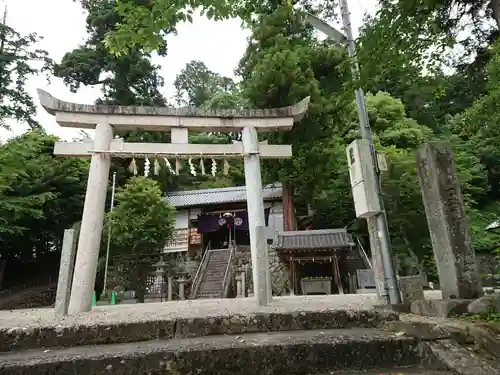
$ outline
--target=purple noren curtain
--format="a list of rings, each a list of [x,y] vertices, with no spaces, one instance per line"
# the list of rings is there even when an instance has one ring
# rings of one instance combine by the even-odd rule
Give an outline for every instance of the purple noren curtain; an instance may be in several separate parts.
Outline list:
[[[249,231],[249,227],[248,212],[244,211],[240,211],[235,213],[234,217],[223,217],[219,215],[215,214],[199,215],[198,220],[197,229],[198,233],[207,233],[214,232],[224,227],[235,227],[236,230],[245,231]],[[268,225],[270,209],[265,209],[265,221],[266,225]]]

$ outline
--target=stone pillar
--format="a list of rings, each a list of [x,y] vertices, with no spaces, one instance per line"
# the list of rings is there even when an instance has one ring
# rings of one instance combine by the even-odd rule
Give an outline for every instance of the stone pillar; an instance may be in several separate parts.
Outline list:
[[[178,282],[179,290],[179,299],[181,300],[185,300],[185,285],[190,281],[183,276],[182,276],[176,281]]]
[[[96,154],[92,155],[80,231],[69,309],[69,313],[72,314],[91,310],[97,267],[103,224],[110,165],[110,156],[106,154]],[[108,150],[113,136],[112,127],[106,123],[101,123],[96,126],[94,142],[93,146],[95,150]]]
[[[63,316],[68,314],[68,311],[70,296],[72,281],[74,264],[76,252],[76,238],[74,229],[66,229],[64,233],[59,272],[59,276],[58,280],[55,305],[55,314],[58,316]]]
[[[471,299],[479,297],[483,294],[474,251],[472,244],[462,196],[450,145],[442,143],[426,143],[418,150],[417,159],[418,174],[420,181],[422,195],[439,276],[441,289],[444,299]]]
[[[172,276],[170,276],[169,278],[168,276],[167,294],[167,299],[168,301],[172,301],[173,299],[173,285],[174,281]]]
[[[235,278],[236,282],[236,298],[242,298],[242,280],[241,273],[238,273]]]
[[[371,254],[372,271],[373,271],[377,295],[378,299],[378,303],[383,304],[389,304],[389,299],[387,291],[385,287],[386,281],[380,249],[380,243],[377,230],[377,226],[376,217],[372,217],[367,219],[367,225],[369,234]]]
[[[268,304],[267,288],[266,284],[268,279],[267,275],[268,269],[267,262],[265,230],[258,231],[257,227],[265,228],[265,224],[264,207],[262,193],[262,185],[259,154],[259,147],[257,133],[256,129],[252,127],[245,127],[242,133],[242,140],[244,152],[244,161],[247,201],[247,206],[249,222],[250,241],[252,265],[253,279],[253,289],[256,296],[258,305],[263,306]],[[264,258],[266,262],[261,261]]]
[[[416,275],[414,276],[407,276],[399,278],[400,288],[402,295],[402,303],[410,305],[416,301],[425,299],[421,275]]]
[[[245,298],[246,298],[247,294],[246,276],[246,273],[243,269],[243,271],[241,271],[241,275],[242,281],[241,280],[242,288],[242,297]]]

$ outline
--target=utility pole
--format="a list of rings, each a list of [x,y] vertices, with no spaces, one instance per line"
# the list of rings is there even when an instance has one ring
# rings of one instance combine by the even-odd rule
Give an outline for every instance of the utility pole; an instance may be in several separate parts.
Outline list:
[[[380,204],[381,211],[375,218],[381,258],[386,280],[386,284],[390,302],[392,304],[397,304],[401,303],[401,297],[397,278],[394,266],[386,214],[383,201],[380,180],[380,173],[370,125],[363,91],[361,87],[357,87],[355,94],[360,125],[360,130],[361,136],[370,142],[370,146],[373,164],[375,171],[375,186]],[[341,13],[343,26],[347,42],[347,47],[349,56],[352,60],[351,68],[354,78],[358,79],[360,75],[359,65],[356,56],[356,48],[355,41],[353,36],[349,10],[347,0],[340,0]]]
[[[107,276],[108,272],[109,256],[110,251],[111,235],[111,225],[108,225],[108,233],[107,244],[105,261],[104,280],[104,284],[103,289],[102,296],[105,296],[107,291]],[[113,173],[112,184],[112,190],[110,208],[110,214],[113,210],[114,206],[115,191],[116,183],[116,172]]]

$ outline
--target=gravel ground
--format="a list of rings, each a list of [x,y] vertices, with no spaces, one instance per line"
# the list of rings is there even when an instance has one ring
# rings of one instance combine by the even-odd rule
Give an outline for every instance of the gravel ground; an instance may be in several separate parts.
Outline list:
[[[259,307],[253,298],[229,299],[192,300],[138,304],[126,304],[110,306],[97,306],[90,312],[73,315],[69,317],[59,318],[55,317],[54,310],[50,308],[0,311],[0,328],[43,326],[63,326],[95,324],[102,323],[127,322],[182,318],[229,315],[234,314],[250,314],[260,312],[314,311],[347,309],[352,310],[365,310],[370,309],[377,304],[376,294],[351,294],[349,295],[310,296],[279,297],[275,298],[269,307]],[[426,292],[426,298],[440,298],[440,291]]]

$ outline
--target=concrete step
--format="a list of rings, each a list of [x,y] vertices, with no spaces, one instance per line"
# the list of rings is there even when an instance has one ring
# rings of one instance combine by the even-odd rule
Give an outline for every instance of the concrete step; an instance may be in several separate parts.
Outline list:
[[[106,374],[137,375],[141,374],[210,375],[273,375],[318,373],[345,370],[377,370],[381,368],[395,369],[399,367],[418,366],[425,360],[417,354],[423,352],[417,340],[400,336],[376,329],[351,329],[345,330],[306,331],[263,333],[236,335],[221,335],[209,337],[176,339],[97,346],[84,346],[60,349],[27,351],[0,354],[0,368],[3,375],[22,374],[26,375],[89,374],[97,375]]]
[[[210,316],[200,316],[191,314],[186,317],[175,315],[163,315],[160,308],[156,314],[141,315],[140,318],[125,320],[119,312],[124,306],[118,305],[114,307],[108,307],[104,318],[101,312],[90,313],[77,317],[37,324],[31,323],[4,326],[0,320],[0,352],[4,352],[33,349],[93,345],[111,344],[163,339],[195,337],[215,335],[284,331],[340,329],[351,328],[370,328],[385,327],[388,322],[396,321],[399,317],[396,313],[388,311],[334,310],[310,311],[297,310],[293,311],[246,313],[242,312],[237,314],[221,313]]]

